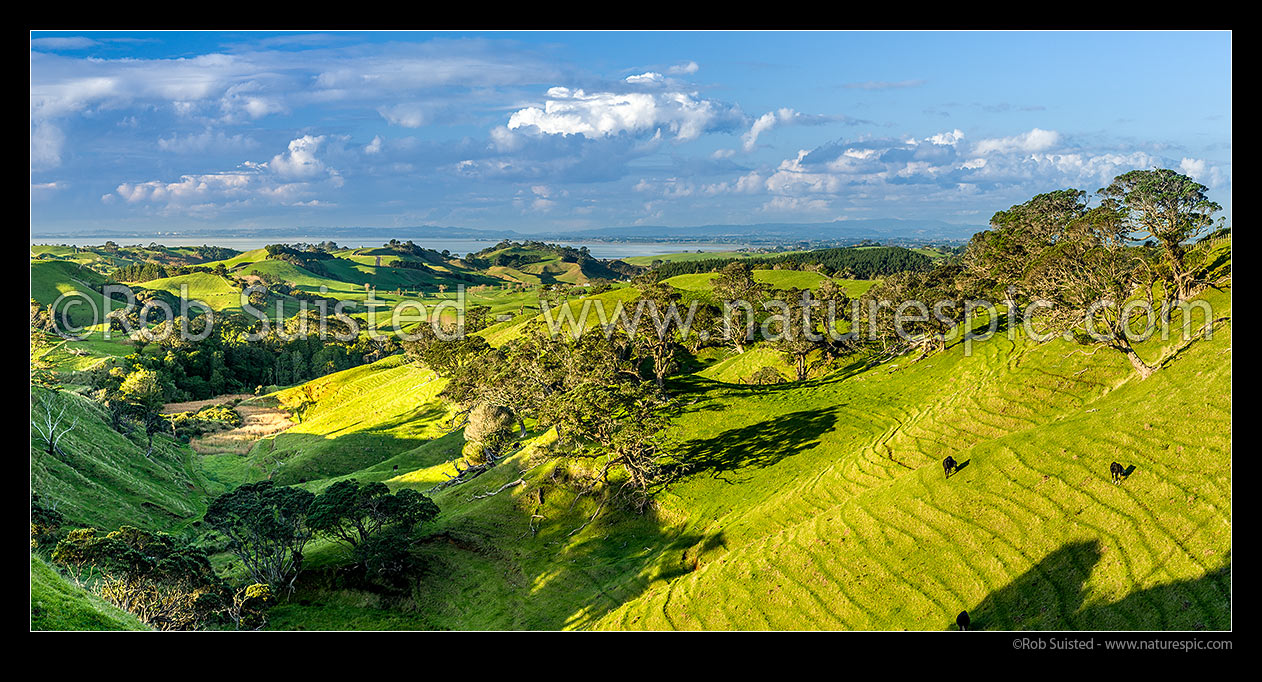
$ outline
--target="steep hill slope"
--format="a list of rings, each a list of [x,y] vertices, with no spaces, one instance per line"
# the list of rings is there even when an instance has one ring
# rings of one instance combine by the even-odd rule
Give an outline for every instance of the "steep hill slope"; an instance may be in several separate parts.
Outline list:
[[[168,531],[188,527],[200,518],[205,508],[205,494],[200,476],[194,471],[191,451],[166,435],[155,435],[153,452],[147,456],[148,446],[142,431],[126,436],[112,429],[104,412],[96,403],[70,392],[57,391],[55,409],[66,403],[67,422],[77,419],[77,424],[59,444],[62,455],[49,455],[33,427],[30,452],[31,464],[31,488],[44,498],[58,504],[68,527],[117,528],[123,524]],[[43,420],[47,410],[40,398],[49,395],[48,389],[32,388],[31,421]]]
[[[298,424],[282,433],[259,441],[248,456],[250,481],[261,477],[264,471],[273,472],[273,479],[286,484],[306,483],[348,474],[379,463],[446,433],[441,424],[450,417],[449,408],[436,398],[445,382],[431,372],[408,365],[402,356],[391,356],[375,363],[328,375],[277,394],[281,405],[293,408],[302,418]]]
[[[645,516],[614,510],[582,528],[595,506],[560,486],[572,467],[532,458],[550,439],[546,433],[484,477],[435,494],[442,513],[430,539],[416,548],[428,567],[410,595],[402,599],[337,586],[316,571],[303,582],[302,599],[276,609],[274,627],[732,629],[946,629],[963,608],[981,629],[1217,629],[1230,627],[1231,477],[1231,323],[1216,326],[1213,340],[1196,340],[1147,380],[1139,380],[1121,354],[1060,341],[1036,345],[1018,333],[977,343],[969,356],[961,343],[918,363],[903,357],[865,371],[854,366],[815,381],[752,388],[693,377],[678,377],[673,388],[681,412],[668,432],[689,470]],[[442,436],[401,454],[386,450],[389,461],[344,474],[428,491],[458,451],[458,436]],[[344,551],[328,547],[311,552],[313,568],[346,562]],[[1217,316],[1231,317],[1230,287],[1206,294]],[[1177,338],[1148,342],[1139,351],[1152,361],[1177,344]],[[1111,485],[1108,468],[1112,460],[1131,468],[1122,486]],[[948,454],[964,465],[948,480],[939,462]],[[426,371],[400,365],[396,371],[417,381]],[[319,433],[336,443],[335,428]],[[345,400],[332,409],[354,411]]]
[[[126,630],[149,630],[146,626],[130,614],[120,610],[91,593],[70,583],[40,558],[31,555],[31,629],[35,631]]]

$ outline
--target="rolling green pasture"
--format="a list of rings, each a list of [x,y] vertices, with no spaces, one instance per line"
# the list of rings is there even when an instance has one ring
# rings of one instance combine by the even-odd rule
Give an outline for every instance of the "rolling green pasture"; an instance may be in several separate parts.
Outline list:
[[[421,566],[409,591],[373,591],[346,579],[347,549],[323,540],[311,543],[297,593],[271,611],[272,629],[730,629],[945,630],[967,609],[977,630],[1190,630],[1231,628],[1232,336],[1229,252],[1217,286],[1201,295],[1219,319],[1211,338],[1181,344],[1177,312],[1173,337],[1140,344],[1140,356],[1165,365],[1143,381],[1117,351],[1060,340],[1035,344],[1018,329],[966,346],[955,336],[945,351],[919,360],[908,354],[868,368],[861,358],[844,359],[823,377],[771,386],[745,386],[742,381],[764,365],[794,376],[782,355],[764,346],[707,350],[700,362],[669,380],[673,420],[661,437],[676,478],[643,514],[614,506],[585,526],[597,503],[573,493],[573,480],[593,472],[598,462],[547,457],[556,433],[533,430],[522,448],[491,471],[463,485],[431,493],[442,512],[413,550]],[[110,430],[99,407],[80,396],[59,393],[82,422],[55,457],[31,440],[31,485],[75,523],[106,528],[127,524],[190,532],[212,494],[262,477],[316,491],[343,479],[384,481],[390,488],[429,491],[450,473],[464,440],[448,426],[453,409],[438,397],[445,381],[398,355],[268,395],[297,414],[297,426],[258,441],[248,455],[199,455],[163,435],[149,458],[142,437]],[[535,293],[491,287],[469,297],[515,317],[478,333],[496,346],[540,322]],[[127,627],[32,564],[33,622],[37,587],[43,604],[67,604],[58,622]],[[815,272],[760,270],[754,276],[775,288],[818,286],[824,277]],[[564,304],[576,318],[585,301],[633,301],[635,290],[624,287]],[[667,279],[683,291],[704,295],[713,272]],[[1128,468],[1121,486],[1109,481],[1113,460]],[[872,282],[839,280],[852,298]],[[940,463],[949,454],[961,468],[947,479]],[[56,282],[68,273],[48,270],[40,281]],[[347,259],[348,268],[376,267]]]
[[[301,600],[277,608],[273,627],[725,629],[948,629],[964,608],[981,629],[1223,629],[1230,624],[1230,324],[1218,324],[1213,340],[1197,340],[1146,381],[1140,381],[1121,355],[1058,341],[1035,345],[1019,333],[977,343],[967,358],[962,343],[917,363],[902,357],[866,371],[851,367],[817,380],[766,387],[741,386],[697,376],[678,377],[672,388],[681,412],[667,433],[687,471],[645,516],[613,511],[571,536],[594,507],[551,483],[568,465],[532,461],[530,451],[546,447],[547,433],[491,473],[434,496],[443,513],[417,551],[427,561],[425,575],[406,599],[335,587],[315,571],[304,581]],[[456,435],[436,439],[348,476],[382,480],[398,462],[401,472],[385,479],[390,486],[430,489],[458,454]],[[1107,465],[1115,459],[1133,468],[1122,486],[1111,485]],[[1208,294],[1218,316],[1230,315],[1230,288]],[[327,565],[345,561],[344,550],[330,546],[316,552]],[[939,462],[949,453],[964,467],[946,480]],[[1175,343],[1157,340],[1140,349],[1151,360]],[[396,370],[422,380],[424,369],[402,366]],[[480,499],[521,476],[526,483]]]

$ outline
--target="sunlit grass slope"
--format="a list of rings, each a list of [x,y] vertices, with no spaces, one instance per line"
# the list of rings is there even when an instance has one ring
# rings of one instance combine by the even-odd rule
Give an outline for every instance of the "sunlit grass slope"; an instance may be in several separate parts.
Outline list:
[[[395,597],[328,583],[318,570],[304,580],[299,599],[275,610],[274,628],[945,629],[966,608],[979,629],[1186,629],[1230,627],[1230,484],[1231,324],[1219,322],[1213,339],[1194,342],[1149,379],[1140,381],[1120,354],[1060,341],[1036,345],[1019,334],[977,343],[968,358],[961,343],[918,363],[905,356],[863,372],[851,369],[814,381],[759,388],[684,377],[672,386],[681,413],[668,433],[690,471],[663,495],[659,507],[642,516],[614,510],[578,531],[595,506],[554,484],[571,474],[569,467],[530,460],[539,440],[474,482],[435,494],[443,513],[416,550],[427,566],[409,596]],[[349,475],[425,490],[442,480],[461,443],[455,433],[420,445]],[[325,547],[313,552],[313,566],[345,563],[344,549]],[[1230,316],[1230,288],[1206,294],[1218,316]],[[1134,468],[1120,487],[1108,480],[1112,460]],[[1153,361],[1176,341],[1146,343],[1140,352]],[[948,481],[939,462],[949,454],[964,466]],[[480,499],[521,477],[524,483]],[[334,410],[355,410],[346,398]]]
[[[817,288],[827,277],[819,273],[811,271],[777,270],[753,270],[753,277],[756,281],[766,285],[772,289],[786,289],[790,288],[809,289]],[[679,289],[689,291],[708,291],[712,289],[712,281],[719,273],[696,273],[675,276],[662,281]],[[875,284],[875,280],[834,279],[851,298],[860,296]]]
[[[286,431],[258,442],[248,457],[251,479],[261,477],[263,471],[272,470],[274,480],[288,485],[340,476],[377,464],[401,452],[413,449],[431,439],[445,434],[441,424],[449,419],[449,407],[435,399],[445,382],[432,373],[407,363],[403,356],[392,356],[375,363],[328,375],[298,387],[281,391],[277,396],[282,405],[297,407],[301,395],[309,391],[316,402],[308,409],[299,410],[300,423]]]
[[[71,322],[76,325],[90,324],[99,320],[104,313],[104,301],[102,296],[96,289],[108,281],[105,277],[90,269],[69,261],[46,261],[32,260],[30,264],[30,297],[45,306],[55,304],[61,296],[75,292],[82,292],[81,298],[92,303],[81,302],[72,306],[64,302],[56,313],[61,314],[63,310],[67,311]]]
[[[644,595],[602,618],[599,627],[734,628],[942,629],[963,609],[969,610],[977,627],[997,629],[1219,629],[1230,626],[1230,323],[1221,325],[1213,341],[1198,342],[1145,382],[1136,379],[1118,353],[1095,352],[1061,342],[1039,345],[999,338],[977,347],[978,353],[965,359],[960,346],[909,367],[904,359],[842,381],[764,391],[758,398],[734,389],[709,390],[696,420],[680,419],[678,429],[695,461],[712,463],[674,491],[675,504],[692,512],[687,527],[714,539],[686,577],[655,583]],[[1136,467],[1122,486],[1111,485],[1107,468],[1112,460]],[[966,465],[948,481],[938,463],[947,454]],[[1218,315],[1230,314],[1229,298],[1213,296]],[[721,410],[721,424],[702,415]]]
[[[786,251],[771,253],[761,253],[745,251],[707,251],[705,252],[679,252],[656,255],[627,257],[620,259],[631,264],[643,266],[650,266],[654,261],[671,262],[687,262],[712,259],[734,259],[762,258],[795,253],[800,253],[800,251]]]
[[[209,273],[191,273],[189,274],[153,280],[137,285],[143,288],[168,292],[178,300],[183,296],[190,300],[201,301],[217,311],[241,311],[242,292],[225,278]],[[202,312],[200,307],[190,305],[194,314]],[[178,316],[182,312],[177,308],[174,312]]]

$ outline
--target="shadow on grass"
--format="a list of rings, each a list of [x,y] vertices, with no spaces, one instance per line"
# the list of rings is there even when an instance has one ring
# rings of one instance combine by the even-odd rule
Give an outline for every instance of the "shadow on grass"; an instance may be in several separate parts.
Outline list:
[[[1053,552],[1024,574],[1005,587],[992,593],[968,610],[974,630],[1184,630],[1229,629],[1231,625],[1231,558],[1228,552],[1222,564],[1198,578],[1179,581],[1130,593],[1118,601],[1085,603],[1087,581],[1103,554],[1100,542],[1093,540],[1068,544]],[[953,623],[947,629],[956,629]]]
[[[292,430],[277,434],[270,442],[262,441],[248,457],[251,464],[266,478],[268,472],[277,483],[291,485],[344,475],[375,466],[402,453],[416,448],[430,441],[429,436],[403,437],[393,431],[406,425],[432,422],[445,417],[446,409],[438,403],[427,403],[410,412],[373,425],[370,429],[346,433],[336,432],[325,435],[296,433]]]
[[[957,474],[964,469],[971,463],[971,459],[956,464],[953,471],[949,473],[946,477],[949,478]]]
[[[708,474],[726,481],[725,475],[740,468],[751,467],[765,468],[776,464],[785,458],[816,446],[821,435],[834,430],[839,408],[801,410],[759,423],[729,429],[712,438],[687,441],[674,453],[677,468],[690,475]]]

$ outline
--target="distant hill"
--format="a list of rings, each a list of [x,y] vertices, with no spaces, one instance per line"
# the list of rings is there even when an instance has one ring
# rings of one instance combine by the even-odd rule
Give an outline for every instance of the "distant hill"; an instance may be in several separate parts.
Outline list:
[[[771,243],[789,241],[858,243],[868,239],[890,243],[920,243],[938,241],[963,241],[985,228],[981,225],[960,225],[938,220],[909,220],[890,218],[877,218],[810,223],[712,224],[680,227],[660,226],[614,226],[576,230],[550,230],[526,233],[512,229],[427,225],[396,227],[334,226],[263,227],[188,229],[180,232],[180,238],[260,238],[282,242],[305,241],[316,238],[349,241],[370,235],[374,238],[395,236],[399,239],[540,240],[587,240],[610,241],[638,240],[685,241],[739,241],[757,243]],[[162,236],[132,232],[103,230],[92,232],[90,236],[127,242],[161,240]],[[33,235],[38,239],[52,241],[68,238],[83,238],[85,234],[57,232]]]
[[[766,223],[747,225],[717,224],[690,227],[634,226],[612,227],[564,233],[565,239],[651,239],[674,240],[736,239],[758,242],[775,241],[848,241],[856,243],[866,240],[878,240],[888,242],[903,240],[920,242],[931,241],[964,241],[986,227],[977,225],[958,225],[936,220],[866,219],[812,223]]]

